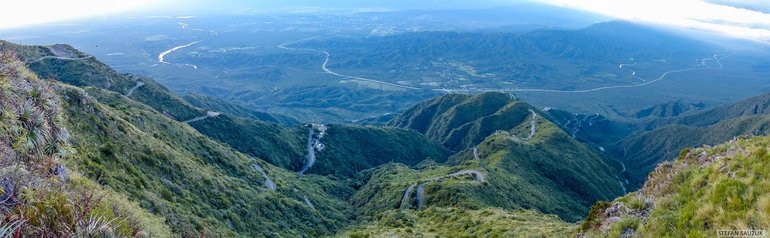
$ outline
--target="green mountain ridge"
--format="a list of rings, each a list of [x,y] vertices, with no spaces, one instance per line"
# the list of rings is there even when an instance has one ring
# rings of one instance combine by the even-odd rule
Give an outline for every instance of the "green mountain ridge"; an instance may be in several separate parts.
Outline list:
[[[263,235],[277,233],[301,235],[323,234],[343,225],[347,216],[344,194],[351,192],[343,186],[327,180],[305,182],[292,172],[283,170],[241,154],[200,134],[191,127],[168,118],[148,107],[112,92],[92,88],[83,95],[79,90],[62,92],[69,101],[67,111],[75,147],[78,152],[76,163],[86,176],[97,178],[100,182],[132,196],[148,210],[161,214],[172,215],[166,218],[176,233],[203,231],[219,234]],[[270,192],[263,177],[253,167],[255,163],[259,164],[277,185],[277,192]],[[314,192],[303,195],[313,199],[315,207],[319,209],[331,206],[320,214],[303,202],[300,193],[293,189]],[[277,223],[271,220],[277,217],[281,220],[305,219],[308,225],[301,226]],[[88,95],[96,95],[96,99],[90,99]],[[83,101],[92,103],[78,104]]]
[[[471,203],[470,207],[493,206],[507,208],[531,208],[557,215],[566,220],[578,220],[596,200],[607,199],[621,194],[623,188],[616,178],[616,172],[602,155],[575,140],[556,125],[544,118],[540,112],[522,101],[513,100],[510,96],[500,93],[485,93],[477,95],[467,95],[453,94],[433,99],[409,109],[403,114],[394,119],[390,124],[414,129],[447,146],[462,151],[449,159],[448,165],[455,170],[474,169],[485,172],[489,178],[485,188],[470,192],[459,189],[457,193],[464,193],[473,198],[459,199],[463,202]],[[518,191],[509,194],[504,191]]]
[[[564,236],[586,235],[590,237],[711,235],[715,229],[760,229],[768,226],[770,201],[767,195],[767,137],[740,139],[718,146],[683,151],[675,162],[656,165],[684,147],[725,141],[737,135],[765,133],[770,124],[766,113],[767,95],[712,109],[680,113],[667,107],[654,109],[634,125],[617,124],[598,115],[582,116],[559,110],[539,110],[504,93],[491,92],[474,95],[448,94],[414,105],[383,126],[301,123],[279,115],[255,111],[222,100],[198,95],[180,97],[150,78],[118,73],[96,59],[65,45],[22,46],[0,41],[0,107],[0,155],[16,160],[0,160],[8,168],[17,160],[21,170],[0,169],[0,176],[24,175],[18,186],[0,182],[0,197],[19,201],[18,205],[2,205],[0,228],[11,227],[18,235],[54,237],[54,233],[96,236],[175,237],[355,237]],[[606,150],[602,147],[629,133],[628,128],[649,126],[650,131],[632,134]],[[653,171],[640,191],[624,195],[627,189],[642,185],[643,178],[627,182],[627,175],[642,177]],[[79,202],[92,191],[102,197],[85,209]],[[620,147],[633,150],[622,162],[615,157]],[[98,229],[87,230],[80,220],[88,216]]]
[[[729,140],[737,136],[766,135],[770,127],[770,116],[768,116],[768,105],[770,105],[770,94],[766,94],[705,110],[698,110],[675,117],[658,118],[641,122],[640,127],[653,128],[648,131],[636,132],[608,147],[612,156],[624,161],[628,168],[632,187],[640,186],[647,174],[655,168],[658,163],[675,158],[682,149],[689,147],[694,147],[702,145],[715,145]]]
[[[168,116],[180,121],[186,121],[208,114],[206,110],[194,106],[151,79],[125,74],[120,74],[92,57],[81,60],[74,60],[51,58],[38,61],[30,64],[30,68],[37,73],[52,78],[62,78],[64,82],[78,86],[92,86],[128,95],[129,89],[119,88],[113,85],[137,85],[142,82],[141,87],[135,89],[129,97],[143,103]],[[217,139],[244,153],[263,158],[276,165],[298,171],[304,162],[306,152],[303,139],[307,133],[301,128],[290,129],[269,122],[285,122],[297,124],[289,119],[266,118],[268,123],[247,118],[239,118],[226,115],[190,123],[200,132]],[[351,162],[354,168],[366,169],[390,161],[405,162],[412,165],[428,157],[442,161],[449,155],[446,151],[424,140],[419,139],[417,134],[401,133],[393,133],[393,135],[404,135],[399,139],[370,144],[382,148],[370,150],[381,153],[367,154],[375,158],[365,159],[360,151],[353,154],[358,156],[353,158],[344,158],[348,153],[341,154],[334,152],[318,154],[321,167],[325,163],[331,165],[328,161],[350,161],[373,160],[377,163],[361,163]],[[240,107],[218,100],[197,96],[189,96],[194,103],[214,109],[220,109],[224,112],[234,112],[245,116],[252,115],[270,116],[269,114],[247,111]],[[371,134],[363,135],[360,130],[351,128],[345,131],[359,131],[359,134],[341,133],[358,138],[349,139],[332,137],[334,141],[348,141],[339,146],[351,147],[342,150],[346,152],[354,152],[359,145],[351,142],[375,141],[382,137],[381,130],[372,127]],[[53,46],[21,46],[1,41],[0,49],[12,49],[24,52],[35,52],[40,51],[46,53],[29,56],[54,56],[52,50]],[[58,47],[75,53],[79,56],[88,57],[67,45],[58,45]],[[331,175],[334,171],[327,168],[315,167],[311,172],[317,169]],[[349,177],[358,169],[340,174]],[[108,80],[116,83],[102,84],[100,80]],[[398,150],[405,148],[414,148],[410,150]],[[369,138],[360,138],[365,135]]]
[[[0,157],[2,184],[0,188],[0,198],[3,202],[2,219],[0,225],[3,236],[22,235],[41,237],[72,236],[171,236],[171,230],[163,218],[141,208],[136,201],[108,186],[96,183],[93,178],[84,177],[75,169],[76,165],[72,160],[78,156],[77,146],[70,144],[73,132],[68,130],[66,113],[61,107],[63,99],[59,92],[67,90],[68,86],[41,80],[24,65],[13,52],[3,51],[0,57]]]
[[[203,114],[205,110],[193,107],[150,79],[121,74],[113,80],[130,80],[141,87],[114,92],[106,85],[90,82],[83,75],[64,72],[50,75],[55,78],[64,78],[64,82],[77,83],[85,89],[63,85],[55,92],[63,96],[62,106],[67,127],[72,135],[71,141],[75,152],[69,162],[85,176],[128,196],[149,212],[162,215],[174,233],[189,236],[196,234],[228,234],[225,236],[245,236],[277,234],[309,236],[328,235],[346,226],[357,216],[346,202],[356,192],[343,181],[312,175],[303,176],[240,153],[199,133],[206,132],[205,126],[217,125],[220,121],[237,131],[247,128],[284,130],[284,134],[267,132],[268,137],[251,135],[263,139],[267,138],[300,139],[306,135],[302,130],[284,128],[276,124],[235,117],[225,114],[186,123],[175,120],[183,111]],[[328,147],[318,153],[318,164],[311,169],[347,178],[358,171],[393,161],[414,165],[426,158],[442,162],[449,156],[448,151],[422,137],[415,131],[389,127],[329,125],[328,135],[323,141]],[[341,156],[352,156],[352,166],[342,166],[352,169],[340,174],[339,161],[343,161]],[[107,68],[89,75],[117,75]],[[93,64],[85,61],[84,66],[77,64],[67,65],[75,71]],[[264,149],[276,148],[279,143],[269,141],[263,145]],[[49,60],[53,61],[69,59],[47,58],[31,64]],[[296,148],[288,150],[293,151],[303,147],[301,143],[294,143]]]
[[[595,205],[586,221],[581,225],[580,232],[590,237],[716,237],[719,230],[763,230],[770,225],[770,194],[767,175],[770,171],[767,163],[770,157],[767,153],[769,137],[754,137],[735,139],[713,147],[709,146],[682,151],[676,161],[663,163],[656,167],[640,190],[616,199],[610,203],[605,202]]]
[[[223,101],[223,100],[194,93],[192,94],[183,95],[184,100],[196,107],[203,108],[210,111],[216,111],[230,114],[234,116],[262,121],[271,122],[284,125],[291,126],[298,124],[300,122],[291,117],[276,114],[268,113],[252,110],[242,106]]]
[[[198,236],[194,234],[216,234],[228,236],[263,236],[281,234],[296,236],[316,236],[328,234],[346,225],[351,213],[345,200],[353,192],[348,187],[322,177],[310,176],[299,177],[296,173],[278,168],[258,159],[246,156],[199,133],[184,123],[176,121],[148,106],[117,93],[93,87],[80,88],[54,83],[62,100],[56,104],[61,106],[65,125],[70,135],[73,152],[67,161],[86,177],[129,197],[134,202],[151,213],[163,216],[174,233],[183,236]],[[268,176],[275,184],[275,192],[266,185]],[[254,167],[259,167],[265,172],[264,176]],[[291,224],[282,221],[298,221]]]

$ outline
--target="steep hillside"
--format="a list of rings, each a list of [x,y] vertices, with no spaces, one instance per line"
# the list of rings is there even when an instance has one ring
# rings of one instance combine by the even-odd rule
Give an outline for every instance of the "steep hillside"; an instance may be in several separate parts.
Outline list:
[[[297,124],[293,119],[254,111],[216,99],[192,95],[185,97],[193,103],[207,110],[194,106],[150,78],[118,73],[99,61],[67,45],[41,46],[26,46],[16,45],[6,42],[0,42],[0,48],[12,49],[20,52],[28,58],[27,63],[33,71],[47,78],[51,78],[76,86],[90,86],[118,93],[146,105],[168,117],[178,121],[187,122],[203,134],[221,141],[246,154],[262,158],[275,165],[297,171],[303,167],[307,153],[304,138],[307,134],[306,130],[301,128],[289,128],[273,123]],[[334,135],[321,142],[330,145],[328,152],[318,152],[318,163],[310,167],[310,173],[331,174],[343,177],[350,177],[358,171],[392,161],[413,165],[426,158],[432,158],[443,162],[450,154],[440,146],[430,142],[419,134],[395,128],[351,127],[341,125],[330,127]],[[350,166],[340,167],[334,163],[342,163]],[[359,148],[367,148],[366,154]],[[234,117],[230,115],[239,115],[245,118]]]
[[[502,209],[488,208],[477,210],[471,210],[456,208],[436,208],[432,207],[424,210],[396,210],[388,211],[378,215],[376,222],[363,224],[355,226],[337,236],[342,237],[454,237],[458,236],[481,237],[566,237],[574,235],[577,227],[573,224],[565,222],[552,215],[547,215],[533,211],[525,210],[507,211]]]
[[[755,137],[747,139],[734,139],[724,144],[683,151],[676,161],[662,163],[652,172],[644,185],[639,191],[631,193],[610,203],[599,203],[593,207],[588,218],[581,226],[581,232],[590,237],[716,237],[719,230],[766,230],[770,223],[770,180],[767,175],[770,174],[770,156],[767,152],[770,137]]]
[[[397,162],[410,165],[414,165],[427,158],[443,162],[450,155],[447,150],[425,138],[420,134],[413,131],[397,128],[362,126],[336,125],[325,125],[324,137],[318,140],[320,147],[314,149],[315,162],[307,169],[308,173],[327,175],[332,175],[345,178],[353,177],[359,171],[390,162]],[[262,158],[275,165],[295,171],[299,171],[305,166],[308,150],[307,145],[308,130],[307,126],[300,126],[288,128],[270,123],[234,117],[227,115],[222,115],[204,120],[189,123],[201,133],[208,135],[225,143],[242,152]]]
[[[629,136],[618,147],[616,153],[625,155],[625,163],[633,181],[637,186],[641,183],[641,179],[661,162],[675,158],[680,150],[685,148],[703,145],[712,145],[724,142],[736,136],[749,135],[767,135],[770,130],[770,115],[747,115],[723,121],[706,127],[695,127],[676,124],[662,127],[650,132]],[[626,151],[620,151],[622,147]]]
[[[29,147],[39,150],[49,147],[50,153],[67,153],[63,163],[72,165],[70,172],[74,185],[63,193],[48,193],[54,200],[64,196],[81,199],[76,191],[102,191],[101,186],[110,188],[101,206],[98,202],[92,205],[94,209],[104,206],[122,209],[92,217],[94,221],[101,221],[121,228],[120,233],[132,235],[142,232],[164,237],[171,232],[185,236],[196,236],[200,234],[232,236],[316,236],[332,234],[338,229],[347,225],[351,212],[345,200],[353,193],[352,189],[340,183],[316,176],[299,177],[295,172],[284,170],[257,159],[246,156],[199,133],[184,123],[172,119],[170,115],[119,93],[96,87],[81,88],[52,82],[55,86],[49,93],[62,100],[46,99],[53,109],[61,112],[61,128],[66,127],[67,131],[46,134],[69,138],[70,149],[60,152],[56,147],[46,146],[47,142],[38,134],[31,134]],[[188,108],[172,94],[164,90],[148,90],[149,93],[160,92],[161,97],[171,98],[169,106],[175,108]],[[32,71],[25,71],[24,64],[16,60],[14,69],[29,78],[37,78]],[[58,79],[64,82],[75,82],[79,76],[70,72],[63,72]],[[26,220],[21,229],[32,229],[49,220]],[[46,200],[27,202],[32,206],[52,204]],[[25,89],[29,83],[10,85],[13,90]],[[166,222],[160,222],[147,212],[163,217]],[[44,232],[54,232],[60,228],[44,227]],[[42,95],[37,89],[31,88],[30,95]],[[46,166],[56,166],[52,161],[42,160]],[[68,221],[60,217],[44,217],[40,218]],[[18,154],[16,148],[2,152]],[[153,82],[148,80],[146,85],[153,89]],[[36,216],[36,212],[30,210],[28,216]],[[131,216],[118,222],[111,218],[121,219],[126,216]],[[131,97],[142,95],[137,91]],[[3,122],[3,128],[11,124]]]
[[[676,124],[699,127],[708,126],[726,120],[745,115],[770,114],[770,93],[761,95],[741,100],[737,102],[723,105],[703,111],[694,111],[691,113],[686,113],[678,117],[653,119],[644,123],[642,127],[647,130],[652,130],[665,125]]]
[[[500,93],[485,93],[477,95],[452,94],[435,98],[412,107],[391,121],[390,125],[417,130],[431,139],[442,144],[448,148],[455,151],[469,148],[479,143],[485,138],[498,130],[509,130],[528,121],[532,115],[529,111],[532,107],[523,102],[513,100],[510,96]]]
[[[25,79],[2,85],[14,98],[1,98],[8,103],[1,112],[0,155],[32,155],[24,159],[30,171],[41,171],[37,177],[54,181],[46,185],[65,191],[103,191],[108,194],[102,204],[116,208],[99,216],[126,218],[110,225],[120,228],[119,234],[165,236],[170,233],[186,236],[260,237],[265,236],[311,237],[335,235],[363,236],[379,234],[445,236],[458,232],[469,235],[490,234],[517,236],[526,231],[547,236],[558,236],[574,232],[576,225],[567,223],[581,220],[596,201],[612,199],[625,193],[626,180],[619,175],[622,165],[605,157],[598,146],[585,144],[577,139],[589,138],[565,131],[572,124],[558,125],[552,121],[579,120],[577,129],[585,123],[621,133],[601,118],[580,117],[558,111],[541,112],[528,104],[502,93],[471,95],[450,94],[418,104],[392,120],[388,126],[326,125],[313,123],[289,127],[278,124],[281,120],[215,99],[188,95],[190,104],[151,79],[118,73],[93,58],[64,45],[32,47],[3,43],[0,48],[17,50],[27,61],[14,60],[8,78]],[[57,165],[69,170],[69,181],[58,181]],[[506,227],[507,222],[523,226],[543,224],[526,230]],[[38,81],[35,71],[53,80]],[[66,192],[67,200],[78,197]],[[40,222],[25,219],[36,227]]]
[[[263,161],[245,156],[200,134],[186,124],[170,119],[147,106],[116,93],[96,88],[90,88],[86,91],[64,86],[60,92],[66,100],[64,106],[73,138],[73,146],[78,153],[75,162],[85,175],[128,195],[152,212],[164,215],[176,233],[204,233],[249,236],[277,234],[309,235],[313,236],[327,234],[344,225],[349,212],[344,200],[353,192],[340,184],[321,178],[300,178],[295,173],[272,166]],[[313,206],[307,205],[304,201],[305,196],[313,202]],[[283,222],[298,220],[296,224]]]
[[[140,208],[136,201],[130,201],[126,195],[115,192],[112,188],[95,183],[96,179],[81,176],[73,161],[78,157],[76,147],[69,145],[73,138],[66,121],[70,119],[61,109],[62,99],[56,92],[63,86],[41,80],[26,68],[13,52],[3,50],[0,54],[0,181],[0,234],[5,237],[119,236],[123,237],[138,236],[169,237],[171,232],[163,219]]]
[[[581,219],[595,201],[610,199],[623,193],[621,186],[613,174],[614,170],[605,163],[600,156],[590,153],[586,147],[578,144],[566,145],[561,142],[570,138],[553,125],[549,128],[543,126],[542,130],[529,143],[504,132],[489,137],[480,144],[476,150],[470,149],[453,156],[446,165],[434,164],[418,165],[417,170],[398,164],[391,164],[360,174],[357,184],[364,184],[351,200],[355,206],[359,207],[365,217],[372,217],[379,213],[393,209],[423,209],[427,207],[460,207],[468,209],[477,209],[485,207],[498,207],[508,209],[534,209],[544,213],[559,215],[562,219],[573,221]]]
[[[444,162],[451,153],[439,145],[427,139],[422,135],[414,131],[390,127],[358,126],[333,124],[335,125],[328,125],[327,134],[321,141],[326,147],[317,154],[318,158],[316,164],[308,172],[320,174],[332,174],[343,177],[353,177],[357,172],[390,162],[401,163],[411,166],[416,165],[426,159]]]
[[[704,108],[705,105],[701,103],[685,103],[681,101],[674,101],[666,103],[657,105],[643,109],[633,114],[633,117],[637,118],[658,117],[674,117],[687,112]]]
[[[450,158],[446,164],[425,167],[419,171],[396,165],[388,166],[363,174],[360,178],[363,187],[353,198],[354,204],[371,213],[402,207],[412,207],[413,201],[401,200],[412,186],[421,184],[426,196],[422,206],[456,206],[470,208],[491,207],[536,209],[542,212],[559,215],[563,220],[579,220],[596,200],[608,199],[623,193],[624,182],[617,179],[616,172],[599,153],[574,139],[527,104],[500,93],[486,93],[472,96],[452,94],[433,99],[409,109],[390,124],[414,129],[460,152]],[[453,176],[441,178],[459,171],[474,171],[475,181]]]
[[[300,124],[297,120],[291,117],[269,113],[261,112],[249,109],[245,107],[223,101],[223,100],[198,94],[188,94],[183,96],[184,100],[194,106],[205,109],[209,111],[215,111],[229,114],[234,116],[253,119],[263,121],[276,123],[289,126]]]
[[[548,119],[558,125],[566,132],[576,139],[580,141],[600,146],[604,146],[612,144],[624,138],[631,132],[635,125],[632,123],[610,120],[599,114],[588,115],[572,113],[564,110],[547,108],[543,112]]]
[[[353,214],[346,202],[355,190],[341,182],[313,175],[303,176],[296,173],[302,167],[310,173],[351,177],[358,171],[393,161],[414,165],[428,157],[443,162],[449,155],[448,151],[413,131],[396,128],[331,125],[309,137],[318,139],[311,145],[306,127],[287,128],[277,124],[204,110],[191,105],[151,79],[118,73],[95,59],[65,45],[45,46],[21,46],[2,42],[2,48],[14,50],[28,57],[26,63],[38,73],[73,86],[59,84],[55,93],[65,99],[58,105],[65,116],[63,122],[70,130],[73,152],[70,162],[89,179],[93,179],[129,197],[147,211],[164,216],[173,233],[191,236],[198,234],[217,234],[229,236],[263,236],[267,235],[316,236],[332,234],[347,225]],[[208,98],[190,97],[200,105],[256,117],[255,112]],[[246,153],[267,159],[269,163],[243,154],[205,136],[201,132]],[[317,162],[308,164],[308,148],[317,153]],[[129,88],[117,85],[134,85]]]
[[[286,128],[274,123],[247,119],[233,116],[226,114],[188,123],[194,128],[203,134],[220,141],[243,153],[264,159],[274,165],[292,170],[299,170],[304,162],[304,158],[306,151],[305,139],[308,132],[299,128]]]
[[[646,176],[658,163],[675,158],[679,151],[687,147],[692,147],[707,144],[712,145],[724,142],[736,136],[749,135],[766,135],[770,129],[770,95],[766,94],[710,109],[688,113],[676,117],[656,118],[643,122],[640,127],[653,128],[649,131],[637,132],[612,145],[611,153],[617,158],[624,161],[627,167],[632,187],[639,187]]]
[[[67,45],[37,46],[25,46],[13,44],[5,41],[0,41],[0,50],[10,50],[17,53],[30,69],[42,78],[52,79],[78,87],[91,86],[119,93],[150,106],[163,114],[181,121],[191,119],[206,113],[203,110],[193,107],[161,85],[151,79],[128,74],[121,74],[94,58]]]

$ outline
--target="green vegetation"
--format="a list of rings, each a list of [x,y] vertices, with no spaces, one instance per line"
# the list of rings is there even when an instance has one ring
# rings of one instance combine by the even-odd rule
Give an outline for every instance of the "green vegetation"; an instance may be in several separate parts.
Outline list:
[[[658,163],[676,158],[679,152],[685,148],[709,144],[719,144],[737,136],[748,135],[766,135],[770,130],[770,115],[766,114],[753,115],[749,114],[725,119],[717,123],[706,126],[691,126],[679,124],[664,126],[649,132],[633,134],[615,145],[616,148],[624,148],[628,151],[625,160],[636,187],[642,184],[643,179]],[[624,152],[617,150],[616,155]]]
[[[410,165],[414,165],[427,158],[443,161],[448,157],[449,153],[439,145],[433,143],[414,131],[388,127],[382,127],[335,125],[329,125],[326,134],[321,141],[325,146],[323,150],[316,153],[317,161],[308,172],[316,174],[333,175],[342,178],[349,178],[359,171],[390,162],[397,162]],[[240,151],[266,160],[272,164],[295,171],[299,170],[305,162],[307,150],[306,146],[307,128],[299,126],[288,128],[272,123],[234,117],[226,115],[211,118],[191,123],[199,132],[221,141]]]
[[[4,224],[0,230],[4,237],[17,236],[46,237],[73,236],[170,236],[170,230],[161,219],[140,208],[134,203],[109,188],[104,188],[88,179],[80,176],[70,165],[71,159],[77,156],[69,143],[70,135],[68,130],[64,127],[66,118],[61,111],[61,100],[55,90],[60,86],[40,80],[10,51],[4,51],[0,57],[0,175],[2,182],[0,189],[0,220]]]
[[[600,219],[590,219],[584,223],[585,231],[596,236],[617,237],[626,231],[641,237],[714,237],[717,230],[762,230],[770,226],[770,181],[770,169],[767,165],[770,160],[767,150],[770,141],[770,137],[755,137],[747,139],[736,139],[715,147],[706,147],[684,151],[678,159],[672,163],[663,163],[652,172],[641,190],[617,199],[611,205],[595,207],[591,214],[599,214]]]
[[[351,177],[360,171],[391,162],[400,163],[413,166],[426,159],[430,159],[443,163],[449,155],[448,151],[439,145],[427,139],[422,135],[412,130],[388,127],[339,125],[328,125],[327,134],[322,141],[325,145],[325,149],[317,153],[317,162],[308,172],[320,174],[331,174],[341,177]]]
[[[188,94],[183,96],[183,99],[191,104],[191,105],[211,111],[215,111],[229,114],[234,116],[253,119],[267,122],[271,122],[288,126],[299,124],[297,120],[291,117],[269,113],[261,112],[249,109],[243,106],[238,105],[226,102],[220,99],[197,94]]]
[[[273,123],[235,117],[228,115],[221,115],[216,117],[190,123],[190,125],[203,134],[227,144],[238,151],[260,158],[262,158],[274,165],[292,170],[299,170],[305,161],[307,131],[300,128],[286,128]]]
[[[587,157],[579,152],[565,154],[549,146],[565,139],[555,135],[553,140],[531,145],[513,141],[503,136],[492,136],[479,145],[478,150],[482,160],[473,160],[470,150],[454,156],[457,161],[460,156],[467,159],[447,165],[436,165],[423,168],[418,171],[399,164],[389,164],[376,169],[362,172],[357,178],[356,184],[364,184],[350,201],[360,209],[365,217],[370,217],[380,212],[400,207],[406,190],[409,186],[425,183],[424,207],[462,207],[468,209],[477,209],[485,207],[499,207],[509,209],[535,209],[544,213],[555,214],[568,221],[575,221],[583,218],[591,205],[596,201],[610,199],[621,193],[616,181],[611,175],[610,170],[599,157]],[[487,178],[483,181],[477,181],[470,175],[438,180],[433,180],[461,170],[480,171]],[[413,194],[407,204],[407,208],[417,208],[415,197]],[[585,148],[575,147],[582,150],[586,152]]]
[[[286,171],[243,155],[200,134],[186,124],[172,120],[143,104],[128,99],[115,93],[91,87],[87,91],[63,86],[60,92],[66,100],[64,106],[70,130],[74,136],[73,145],[78,153],[74,162],[85,175],[128,195],[146,209],[165,216],[175,233],[186,234],[202,233],[249,236],[268,235],[277,233],[314,236],[327,234],[344,225],[349,212],[343,200],[353,192],[348,188],[323,178],[300,178],[290,171]],[[264,178],[251,166],[258,162],[277,185],[276,192],[269,191],[266,187]],[[315,208],[307,206],[302,199],[303,194],[312,200]],[[289,224],[284,221],[297,221],[297,224]]]
[[[80,87],[90,86],[125,94],[139,83],[146,84],[138,88],[131,94],[131,98],[147,105],[162,113],[178,120],[187,120],[205,114],[203,110],[195,108],[160,84],[148,78],[119,73],[103,63],[67,45],[39,46],[21,46],[0,40],[0,50],[11,50],[18,53],[23,60],[29,64],[29,69],[42,78],[54,80]],[[60,55],[67,58],[78,58],[78,60],[51,58],[46,59],[42,57],[54,57]]]
[[[713,236],[718,229],[762,229],[770,226],[770,193],[768,137],[734,140],[718,147],[681,150],[677,162],[660,164],[641,190],[606,203],[623,192],[617,172],[603,155],[578,140],[550,120],[571,120],[564,112],[543,114],[530,105],[499,92],[470,95],[449,94],[412,107],[385,126],[328,125],[308,176],[295,173],[305,162],[308,126],[283,127],[286,121],[211,98],[188,95],[195,107],[149,78],[118,74],[93,58],[77,60],[50,58],[30,63],[29,58],[58,55],[86,56],[68,46],[28,47],[1,42],[1,48],[18,50],[32,70],[9,51],[0,56],[0,202],[0,221],[0,234],[39,236],[136,236],[140,237],[201,236],[248,237],[271,236],[312,237],[337,235],[353,237],[410,236],[416,237],[509,236],[550,237],[573,236],[578,232],[597,237]],[[660,153],[659,149],[721,139],[736,134],[764,132],[769,120],[755,106],[750,114],[719,109],[736,116],[715,123],[689,122],[667,127],[624,141],[641,153]],[[208,109],[227,113],[186,124],[179,121],[203,115]],[[143,84],[127,97],[127,86]],[[40,81],[36,73],[58,80]],[[667,139],[648,140],[648,135],[658,135]],[[580,225],[569,223],[586,218]]]
[[[21,95],[30,99],[4,98],[3,102],[11,103],[3,112],[2,135],[4,159],[13,155],[31,159],[22,170],[4,166],[4,171],[25,171],[30,181],[55,181],[37,184],[48,188],[44,190],[29,189],[15,190],[4,189],[5,193],[16,196],[21,203],[13,214],[3,214],[4,219],[11,222],[22,219],[17,229],[34,236],[48,234],[35,232],[80,232],[80,226],[92,221],[98,232],[108,230],[120,236],[147,235],[167,238],[171,232],[185,236],[211,235],[238,236],[261,236],[281,234],[295,236],[317,236],[329,234],[346,225],[351,213],[345,201],[353,192],[349,187],[322,177],[311,176],[299,177],[292,171],[287,171],[241,154],[200,134],[185,124],[171,119],[153,108],[113,92],[94,87],[81,88],[55,83],[52,91],[19,61],[13,61],[3,75],[3,97]],[[69,177],[66,183],[55,182],[58,177],[50,172],[59,164],[67,165]],[[264,177],[252,167],[256,162],[277,185],[275,192],[268,188]],[[37,126],[28,130],[18,130],[28,119]],[[139,90],[132,96],[149,101]],[[146,81],[146,89],[153,89],[152,82]],[[65,146],[57,138],[69,138]],[[45,110],[35,109],[39,105],[46,105]],[[167,99],[176,97],[166,91]],[[16,107],[16,102],[30,107]],[[49,114],[37,115],[38,110]],[[304,203],[305,197],[313,206]],[[163,216],[158,218],[148,212]],[[30,79],[21,82],[17,78]],[[18,108],[25,111],[12,112]]]
[[[188,120],[205,114],[206,113],[203,109],[196,108],[186,102],[181,98],[163,86],[151,79],[143,77],[136,77],[137,82],[142,82],[146,84],[136,90],[130,97],[132,99],[142,103],[151,107],[157,111],[165,115],[180,121]],[[110,90],[120,93],[125,94],[121,91]],[[136,84],[132,82],[132,86]]]
[[[375,222],[354,226],[337,236],[344,237],[567,237],[573,235],[575,231],[575,225],[563,221],[552,215],[547,215],[533,211],[525,210],[508,211],[495,208],[488,208],[477,210],[469,210],[458,208],[430,208],[423,210],[390,210],[379,214]]]
[[[614,171],[601,155],[567,135],[562,129],[540,116],[534,117],[535,133],[531,139],[526,139],[531,132],[533,108],[524,102],[512,100],[508,95],[497,93],[486,93],[474,96],[453,94],[433,99],[409,109],[401,116],[395,119],[390,124],[414,129],[425,134],[430,138],[441,142],[451,148],[463,150],[449,158],[446,169],[442,166],[421,170],[422,178],[435,176],[432,171],[471,169],[480,170],[488,175],[488,180],[480,185],[469,186],[444,182],[426,186],[426,191],[430,190],[426,198],[431,204],[446,206],[459,206],[471,208],[489,207],[536,209],[544,213],[555,214],[568,221],[575,221],[583,218],[592,204],[598,200],[610,199],[622,193]],[[394,172],[389,167],[379,174],[398,174],[391,176],[370,176],[378,184],[388,184],[391,188],[374,187],[378,195],[368,194],[379,199],[391,198],[378,208],[368,208],[363,210],[381,210],[392,206],[410,184],[420,180],[405,175],[411,170]],[[471,149],[472,145],[477,148],[480,160],[475,159]],[[355,197],[367,194],[366,185]]]
[[[508,130],[520,124],[528,119],[529,113],[526,109],[530,107],[522,102],[516,102],[507,95],[500,93],[485,93],[474,96],[458,94],[452,94],[435,98],[412,107],[392,121],[389,125],[413,129],[453,150],[460,150],[471,147],[498,130]]]

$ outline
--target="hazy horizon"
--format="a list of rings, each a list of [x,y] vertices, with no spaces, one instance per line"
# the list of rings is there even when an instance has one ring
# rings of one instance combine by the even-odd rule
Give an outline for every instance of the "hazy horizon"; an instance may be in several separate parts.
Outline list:
[[[428,10],[451,9],[476,9],[525,4],[542,4],[588,12],[620,19],[665,25],[687,29],[705,30],[735,37],[770,42],[770,6],[754,1],[728,0],[642,1],[624,0],[601,0],[579,1],[555,0],[483,0],[470,2],[457,0],[443,1],[433,0],[414,2],[402,0],[392,1],[361,1],[345,0],[329,2],[320,2],[308,0],[273,1],[244,1],[240,0],[222,1],[200,0],[189,1],[173,0],[142,0],[129,2],[110,0],[106,1],[84,0],[51,3],[46,1],[33,0],[10,3],[10,9],[17,9],[0,17],[0,30],[13,29],[65,22],[77,19],[122,15],[169,15],[182,16],[255,13],[285,13],[308,12],[338,9],[361,11],[366,10]],[[39,14],[28,14],[35,11]]]

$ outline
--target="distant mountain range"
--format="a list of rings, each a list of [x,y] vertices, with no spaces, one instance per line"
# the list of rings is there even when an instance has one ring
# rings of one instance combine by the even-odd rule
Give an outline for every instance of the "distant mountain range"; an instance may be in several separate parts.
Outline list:
[[[719,229],[762,229],[768,225],[767,139],[769,95],[763,95],[717,106],[689,100],[644,107],[620,119],[599,114],[581,114],[562,109],[536,107],[512,93],[470,91],[466,94],[419,90],[390,91],[368,87],[304,87],[261,95],[304,110],[322,104],[327,110],[380,110],[379,100],[385,100],[392,113],[356,124],[325,123],[255,110],[254,105],[198,94],[178,95],[149,77],[118,72],[96,58],[67,45],[29,46],[0,41],[0,200],[1,234],[37,237],[75,236],[198,237],[257,237],[484,236],[578,236],[603,237],[712,235]],[[541,30],[519,35],[490,34],[480,40],[472,33],[432,32],[345,41],[309,40],[302,46],[346,48],[333,53],[343,58],[328,66],[362,69],[386,62],[417,62],[409,54],[445,57],[496,55],[487,61],[444,62],[476,78],[491,77],[483,67],[530,68],[532,77],[563,64],[585,73],[609,69],[575,63],[601,61],[608,64],[632,57],[641,62],[664,56],[680,60],[714,48],[621,22],[612,22],[574,31]],[[357,48],[376,42],[372,55],[405,42],[430,43],[430,47],[412,47],[363,60],[350,59]],[[397,105],[419,101],[400,112]],[[247,98],[257,91],[233,96]]]
[[[78,57],[61,58],[49,47],[23,46],[2,42],[1,49],[19,56],[4,56],[4,65],[15,65],[12,72],[2,74],[10,90],[26,90],[20,84],[24,79],[14,75],[47,75],[53,81],[31,81],[52,88],[50,102],[63,120],[50,122],[68,130],[67,146],[73,152],[53,155],[70,174],[83,174],[81,180],[103,187],[111,193],[129,197],[130,204],[138,204],[139,213],[153,214],[166,222],[152,226],[138,219],[136,225],[116,232],[123,235],[143,232],[163,236],[169,232],[180,234],[206,233],[245,236],[278,234],[308,236],[335,234],[354,222],[379,222],[377,214],[431,207],[438,209],[466,208],[535,209],[571,220],[579,220],[594,201],[619,196],[623,191],[613,176],[615,171],[595,152],[569,137],[523,102],[510,99],[507,95],[493,93],[476,96],[451,95],[439,98],[408,110],[424,112],[425,123],[436,133],[427,137],[411,128],[334,125],[313,126],[309,134],[307,125],[287,127],[273,122],[209,111],[193,106],[148,78],[117,73],[99,62],[69,47],[62,47]],[[449,128],[476,124],[476,135],[455,141],[442,139]],[[196,104],[228,109],[246,116],[253,115],[224,102],[192,96]],[[297,172],[305,163],[311,149],[317,162],[311,164],[305,175]],[[573,165],[563,164],[559,150],[568,148]],[[430,112],[421,109],[434,103],[445,104],[446,108]],[[44,224],[30,224],[23,231],[35,234],[32,227],[55,229]],[[445,118],[454,123],[445,126],[430,118]],[[417,121],[402,115],[393,121],[394,126],[403,120]],[[482,111],[476,112],[470,105],[483,105]],[[18,157],[25,153],[11,146]],[[12,133],[2,138],[16,140]],[[45,219],[60,219],[57,214]],[[412,184],[412,191],[402,196]],[[106,203],[120,203],[107,198]],[[31,69],[26,73],[25,60]],[[70,191],[64,182],[63,192]]]

